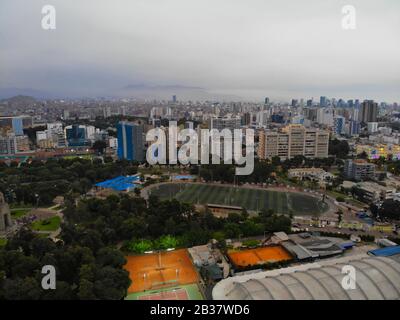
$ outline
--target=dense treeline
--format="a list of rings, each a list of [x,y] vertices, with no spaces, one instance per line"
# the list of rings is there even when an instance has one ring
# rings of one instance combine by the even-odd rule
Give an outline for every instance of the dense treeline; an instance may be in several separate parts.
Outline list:
[[[110,196],[106,200],[90,199],[82,201],[76,206],[73,202],[68,203],[64,215],[69,223],[63,227],[63,239],[69,243],[83,243],[95,250],[104,246],[116,244],[123,241],[146,239],[152,240],[167,235],[176,237],[180,246],[187,247],[206,243],[212,238],[216,237],[220,239],[248,236],[262,235],[266,232],[283,231],[290,231],[291,221],[289,217],[275,214],[271,211],[261,212],[259,216],[250,217],[245,211],[241,214],[230,214],[228,218],[217,218],[207,211],[203,212],[197,212],[192,204],[181,203],[175,200],[160,201],[157,197],[151,196],[147,202],[143,199],[138,197],[119,196]]]
[[[399,220],[400,218],[400,209],[399,202],[392,199],[386,199],[380,206],[376,204],[375,203],[371,204],[370,209],[375,218],[386,219],[395,220]]]
[[[23,228],[10,240],[4,248],[0,249],[0,299],[14,300],[79,299],[85,300],[102,299],[116,300],[123,299],[130,284],[129,273],[121,268],[126,262],[124,256],[117,250],[107,247],[94,250],[84,244],[70,244],[59,241],[55,244],[51,239],[41,238],[34,234],[30,230]],[[41,268],[46,265],[53,265],[56,270],[56,290],[43,290],[41,284],[43,276]]]
[[[350,150],[350,148],[347,140],[343,140],[333,139],[335,140],[330,140],[329,145],[329,154],[337,157],[342,159],[346,159]]]
[[[186,247],[206,243],[212,238],[216,238],[223,243],[225,238],[232,238],[261,235],[267,232],[290,230],[291,222],[289,217],[277,215],[270,211],[261,212],[259,216],[251,218],[245,210],[240,214],[231,213],[226,219],[216,218],[209,212],[197,213],[192,205],[181,203],[176,200],[168,201],[159,201],[157,197],[152,197],[146,202],[143,198],[124,196],[111,196],[104,200],[94,199],[82,200],[77,205],[71,196],[66,198],[65,222],[62,226],[61,241],[55,242],[49,239],[40,237],[24,227],[0,249],[0,299],[123,299],[130,284],[129,275],[123,268],[126,261],[121,252],[113,248],[118,244],[131,244],[139,252],[149,246],[155,245],[163,249],[178,246]],[[56,290],[42,290],[41,283],[43,275],[41,271],[44,265],[53,265],[56,269]]]
[[[73,159],[50,159],[45,162],[34,160],[30,163],[23,163],[20,167],[14,166],[0,165],[0,190],[5,196],[8,202],[12,204],[17,203],[45,205],[51,204],[54,198],[59,195],[65,195],[71,192],[81,194],[86,193],[92,186],[96,182],[105,180],[121,174],[135,174],[137,171],[137,166],[127,161],[107,162],[103,163],[100,159],[90,160],[77,158]]]
[[[192,174],[198,174],[206,181],[219,181],[227,183],[264,183],[268,181],[274,181],[277,175],[285,175],[289,169],[302,167],[311,168],[309,167],[321,168],[328,170],[335,162],[335,158],[315,159],[309,159],[303,156],[296,156],[291,159],[281,161],[279,157],[275,157],[269,161],[260,161],[256,159],[254,165],[254,170],[251,175],[241,176],[235,176],[235,165],[227,164],[219,164],[221,165],[214,164],[198,166],[194,166],[190,169]]]

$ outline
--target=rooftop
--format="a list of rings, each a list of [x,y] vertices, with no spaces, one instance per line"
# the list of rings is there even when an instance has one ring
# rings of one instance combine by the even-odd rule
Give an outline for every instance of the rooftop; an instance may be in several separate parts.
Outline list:
[[[136,181],[137,183],[140,179],[141,178],[137,175],[133,176],[118,176],[118,177],[95,184],[96,187],[106,188],[108,189],[112,189],[116,191],[128,191],[129,189],[133,189],[137,187]]]
[[[232,277],[220,281],[213,289],[213,299],[230,300],[396,300],[400,299],[400,260],[384,257],[373,257],[363,254],[362,255],[326,260],[320,262],[300,265],[293,267]],[[355,268],[357,280],[355,289],[349,290],[344,289],[342,285],[343,276],[342,268],[349,265]]]

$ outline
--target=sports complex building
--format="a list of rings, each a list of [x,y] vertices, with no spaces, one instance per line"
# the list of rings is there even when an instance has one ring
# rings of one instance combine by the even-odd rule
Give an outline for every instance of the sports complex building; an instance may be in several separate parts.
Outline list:
[[[321,261],[314,263],[304,264],[282,269],[248,274],[231,277],[220,281],[213,289],[212,295],[214,300],[400,300],[400,252],[390,249],[394,255],[390,255],[385,251],[376,251],[371,255],[364,254]],[[342,272],[344,266],[353,266],[355,271],[355,289],[346,289],[341,285],[346,274]]]

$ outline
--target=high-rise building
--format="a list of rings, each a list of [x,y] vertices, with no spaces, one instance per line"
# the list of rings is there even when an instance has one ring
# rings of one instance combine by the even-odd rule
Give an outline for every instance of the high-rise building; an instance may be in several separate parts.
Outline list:
[[[361,105],[359,113],[359,121],[364,123],[373,122],[377,122],[378,110],[378,104],[372,100],[365,100]]]
[[[354,107],[351,111],[351,112],[350,116],[352,120],[357,121],[359,121],[359,108]]]
[[[7,155],[11,155],[16,153],[17,151],[17,140],[15,135],[13,134],[9,134],[11,135],[4,136],[0,136],[0,154]]]
[[[47,130],[41,131],[36,131],[36,142],[39,147],[44,148],[53,148],[55,147],[62,148],[67,146],[67,143],[64,130],[63,131],[62,123],[56,122],[58,123],[47,123]],[[71,126],[67,128],[72,128]]]
[[[374,178],[375,172],[375,165],[364,160],[359,159],[361,160],[347,160],[345,161],[344,170],[344,174],[346,178],[351,179],[358,181],[370,179]]]
[[[279,123],[283,124],[285,122],[284,115],[280,114],[272,114],[271,117],[271,122],[275,123]]]
[[[335,116],[334,119],[334,124],[333,126],[335,134],[340,135],[344,132],[345,124],[345,118],[342,116]]]
[[[266,132],[265,130],[261,130],[260,132],[259,130],[259,140],[257,152],[257,156],[261,159],[266,159],[265,147],[266,139]]]
[[[127,106],[124,105],[120,107],[119,110],[120,115],[125,116],[127,115]]]
[[[349,120],[349,129],[348,134],[351,136],[356,136],[360,134],[360,124],[359,122],[355,120],[351,120],[350,122]]]
[[[68,145],[68,146],[73,147],[78,147],[87,146],[90,144],[87,138],[87,136],[85,126],[80,125],[76,124],[72,124],[74,125],[68,126],[65,129],[66,134],[65,134]]]
[[[260,132],[258,155],[261,159],[269,159],[276,156],[280,157],[283,160],[292,158],[298,155],[304,156],[308,158],[324,158],[328,157],[329,132],[316,129],[310,129],[306,128],[302,125],[294,125],[292,124],[282,129],[282,132],[269,132],[264,130]]]
[[[108,118],[111,117],[112,113],[111,107],[109,106],[104,106],[102,112],[103,110],[103,116],[104,118]]]
[[[18,135],[17,137],[16,135],[16,140],[17,152],[25,152],[30,151],[29,139],[28,136],[24,135]]]
[[[368,133],[374,133],[378,131],[378,122],[368,122],[367,125]]]
[[[212,129],[216,129],[220,131],[224,129],[231,129],[229,130],[239,129],[241,125],[241,118],[239,117],[213,117],[215,118],[211,118],[210,128]]]
[[[259,126],[263,126],[267,125],[268,121],[270,117],[270,110],[265,110],[257,113],[256,117],[256,121]]]
[[[172,97],[172,102],[175,103],[177,102],[177,97],[178,96],[174,95]]]
[[[31,116],[17,116],[13,117],[3,116],[1,117],[0,118],[0,128],[12,130],[14,134],[18,136],[24,134],[23,131],[24,128],[28,128],[33,126],[33,120]]]
[[[327,107],[327,98],[325,96],[321,96],[320,99],[320,106],[323,107]]]
[[[144,155],[143,132],[143,128],[141,125],[130,122],[120,122],[117,126],[118,147],[118,151],[117,151],[119,159],[126,159],[126,160],[142,162],[144,159]]]
[[[70,114],[69,110],[64,109],[63,112],[63,120],[68,120],[70,118]]]
[[[265,104],[269,104],[270,102],[270,101],[269,97],[266,97],[264,102]]]
[[[247,126],[251,124],[251,114],[248,112],[247,112],[243,114],[241,119],[241,123],[242,125]]]
[[[349,108],[353,108],[354,106],[354,101],[353,100],[349,100],[347,101],[347,105]]]
[[[318,109],[317,110],[317,114],[316,121],[320,124],[331,126],[334,124],[334,118],[332,108],[320,108]]]
[[[22,118],[16,117],[15,116],[12,120],[12,127],[15,134],[15,135],[20,136],[24,134],[23,131],[23,123]]]

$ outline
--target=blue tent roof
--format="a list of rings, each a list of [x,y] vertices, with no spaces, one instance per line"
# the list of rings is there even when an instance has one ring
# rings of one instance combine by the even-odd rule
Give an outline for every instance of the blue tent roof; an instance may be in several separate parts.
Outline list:
[[[138,182],[140,178],[137,174],[136,176],[119,176],[113,179],[107,180],[106,181],[95,184],[95,186],[103,188],[109,188],[118,191],[125,191],[131,188],[131,189],[136,187],[139,186],[133,182]]]
[[[381,256],[386,257],[395,255],[400,254],[400,246],[394,246],[390,247],[386,247],[381,249],[372,250],[368,252],[371,254],[377,256]]]

